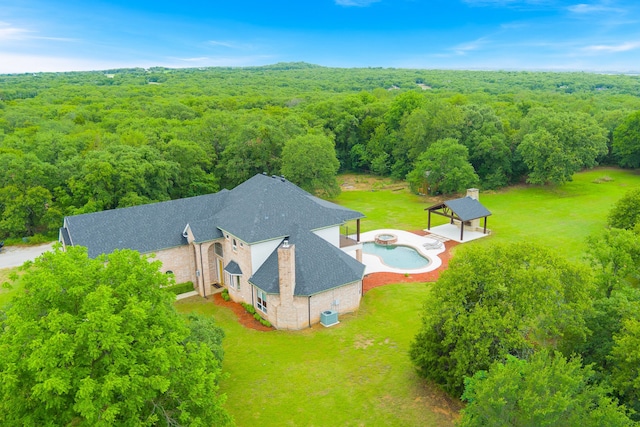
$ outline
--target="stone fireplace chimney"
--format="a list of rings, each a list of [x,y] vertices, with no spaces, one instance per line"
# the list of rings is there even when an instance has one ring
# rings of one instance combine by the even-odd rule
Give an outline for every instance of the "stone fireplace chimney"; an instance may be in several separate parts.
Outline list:
[[[467,191],[466,196],[478,201],[479,201],[479,189],[475,188],[469,188],[471,189],[467,189]],[[468,226],[470,231],[475,231],[479,230],[480,226],[480,221],[479,219],[470,220]]]
[[[296,280],[295,277],[295,245],[290,244],[286,238],[278,249],[277,255],[278,259],[279,286],[280,294],[281,306],[292,306]]]

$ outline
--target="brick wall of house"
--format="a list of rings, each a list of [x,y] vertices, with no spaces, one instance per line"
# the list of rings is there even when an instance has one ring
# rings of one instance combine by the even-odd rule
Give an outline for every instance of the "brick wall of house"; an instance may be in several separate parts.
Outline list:
[[[225,233],[223,248],[224,252],[224,267],[231,261],[235,261],[240,267],[243,274],[240,279],[240,290],[236,289],[236,284],[224,283],[228,289],[231,299],[236,302],[246,302],[253,305],[252,294],[252,287],[247,280],[251,277],[252,267],[251,260],[251,246],[232,235]],[[234,250],[233,243],[234,238],[236,243]],[[225,273],[225,282],[227,277]]]
[[[318,294],[311,297],[311,318],[312,324],[320,322],[321,312],[327,310],[334,310],[341,314],[354,312],[358,309],[361,299],[362,282],[358,281],[353,283]],[[337,305],[333,304],[337,301]]]
[[[161,271],[165,272],[172,271],[175,277],[176,283],[182,283],[190,281],[196,284],[197,282],[195,274],[196,267],[192,245],[187,245],[163,250],[155,252],[155,260],[160,260],[163,264]]]
[[[321,312],[327,310],[336,310],[340,314],[350,313],[356,311],[360,305],[362,282],[360,281],[337,288],[310,297],[294,297],[292,307],[281,306],[281,300],[279,295],[267,295],[267,307],[268,309],[266,314],[259,311],[261,315],[271,322],[277,329],[296,330],[303,329],[320,322]],[[282,311],[286,311],[286,315],[279,315]],[[337,299],[339,303],[337,306],[333,304]]]

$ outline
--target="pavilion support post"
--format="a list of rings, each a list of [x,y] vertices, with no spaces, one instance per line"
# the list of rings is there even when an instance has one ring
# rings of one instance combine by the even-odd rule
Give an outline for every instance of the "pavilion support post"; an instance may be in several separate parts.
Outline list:
[[[359,244],[360,240],[360,235],[361,231],[360,226],[360,221],[359,217],[356,221],[356,229],[357,227],[356,234],[356,240]],[[485,219],[485,228],[486,226],[486,217]]]
[[[431,224],[431,210],[429,210],[428,213],[428,225],[427,230],[430,230]]]
[[[461,227],[460,240],[463,241],[464,224],[464,221],[461,221]]]
[[[484,220],[484,229],[483,234],[487,234],[487,218],[485,215]]]

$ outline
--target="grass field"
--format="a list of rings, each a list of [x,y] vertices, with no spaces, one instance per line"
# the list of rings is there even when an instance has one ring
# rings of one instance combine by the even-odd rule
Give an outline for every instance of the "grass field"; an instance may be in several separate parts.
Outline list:
[[[640,176],[637,172],[610,168],[599,168],[574,175],[573,181],[559,187],[518,186],[495,192],[488,191],[480,193],[480,201],[493,213],[488,219],[488,228],[492,230],[492,236],[470,243],[483,245],[499,242],[533,241],[555,248],[567,257],[574,260],[580,259],[585,248],[585,240],[587,236],[603,228],[610,207],[630,189],[640,187]],[[427,227],[427,214],[423,209],[442,200],[413,194],[388,182],[382,189],[345,191],[334,201],[366,214],[361,224],[363,231],[381,228],[396,228],[408,230],[423,229]],[[432,216],[432,226],[445,223],[448,219],[438,216]],[[349,175],[351,181],[358,179]]]
[[[10,276],[12,272],[17,272],[17,268],[5,268],[0,270],[0,308],[4,306],[11,298],[15,293],[19,287],[19,284],[11,283],[10,287],[6,287],[2,286],[3,283],[8,282]]]
[[[366,294],[357,315],[343,316],[339,325],[329,328],[318,325],[311,329],[295,332],[258,332],[240,326],[231,310],[221,307],[197,297],[177,302],[178,310],[185,312],[195,311],[212,315],[226,331],[224,369],[230,376],[220,384],[228,397],[226,405],[239,426],[451,426],[459,405],[417,377],[407,355],[409,344],[419,327],[419,311],[428,289],[426,284],[403,284],[374,289]]]

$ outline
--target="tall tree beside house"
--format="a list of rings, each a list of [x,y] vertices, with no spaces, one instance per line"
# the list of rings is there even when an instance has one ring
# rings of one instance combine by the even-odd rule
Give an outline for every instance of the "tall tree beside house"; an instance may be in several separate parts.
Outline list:
[[[168,277],[160,272],[158,260],[151,262],[134,251],[124,250],[94,259],[89,258],[84,247],[69,247],[66,253],[58,249],[42,256],[26,268],[20,280],[24,290],[0,316],[0,425],[152,426],[187,425],[199,426],[228,425],[233,422],[222,405],[226,397],[218,392],[218,381],[221,375],[221,341],[224,333],[212,323],[195,318],[185,319],[173,307],[174,296],[161,288],[168,284]]]
[[[282,174],[290,181],[311,193],[323,193],[330,197],[337,196],[340,192],[340,188],[337,182],[336,177],[339,167],[339,162],[337,158],[333,142],[329,137],[319,134],[303,135],[290,140],[285,144],[282,154]]]

